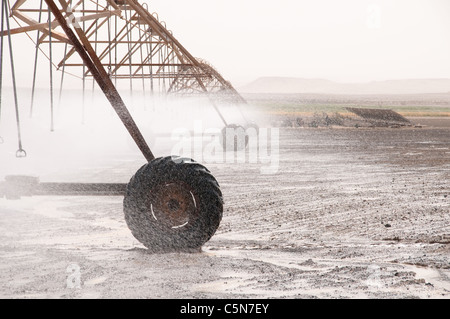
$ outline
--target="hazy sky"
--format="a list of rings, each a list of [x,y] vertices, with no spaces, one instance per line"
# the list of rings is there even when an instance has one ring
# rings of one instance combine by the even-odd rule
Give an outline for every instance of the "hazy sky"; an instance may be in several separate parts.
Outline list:
[[[262,76],[281,76],[309,78],[321,78],[344,82],[359,82],[377,80],[415,78],[450,78],[450,0],[273,0],[144,0],[150,5],[150,11],[155,11],[184,46],[195,56],[209,61],[229,80],[237,87]],[[33,64],[33,47],[28,39],[23,35],[16,36],[15,47],[17,51],[16,65],[20,79],[26,79],[23,85],[31,81]],[[21,47],[20,41],[26,42],[28,47]]]
[[[238,84],[247,82],[261,76],[284,76],[328,79],[346,82],[411,78],[450,78],[450,1],[446,0],[281,0],[274,1],[261,0],[153,0],[148,2],[152,10],[156,11],[185,47],[194,55],[210,61],[228,79]]]

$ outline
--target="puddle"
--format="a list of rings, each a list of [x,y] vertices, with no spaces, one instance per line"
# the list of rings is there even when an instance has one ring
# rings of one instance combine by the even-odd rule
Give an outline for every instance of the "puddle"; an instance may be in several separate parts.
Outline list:
[[[436,288],[443,289],[450,292],[450,271],[446,270],[437,269],[421,267],[412,265],[402,265],[407,269],[416,273],[416,279],[424,279],[426,283],[430,283]]]
[[[100,276],[102,277],[98,277],[91,279],[90,279],[84,282],[84,286],[93,286],[104,283],[108,278],[107,276]]]

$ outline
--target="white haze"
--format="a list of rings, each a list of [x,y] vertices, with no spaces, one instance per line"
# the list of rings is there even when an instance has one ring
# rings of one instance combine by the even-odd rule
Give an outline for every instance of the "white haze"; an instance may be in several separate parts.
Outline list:
[[[208,60],[237,86],[244,85],[260,77],[269,76],[328,79],[340,82],[361,82],[394,79],[423,78],[450,78],[450,0],[280,0],[276,1],[262,0],[196,0],[192,1],[178,0],[146,0],[152,10],[156,11],[185,47],[195,55]]]
[[[405,78],[450,78],[450,43],[448,35],[450,31],[450,1],[444,0],[301,0],[259,1],[215,0],[175,1],[154,0],[149,3],[151,11],[156,11],[180,41],[193,55],[209,61],[237,87],[262,76],[286,76],[306,78],[319,78],[349,82]],[[88,82],[85,100],[85,123],[82,125],[82,99],[80,79],[66,75],[62,102],[58,104],[60,72],[54,70],[55,132],[50,132],[49,73],[48,60],[41,54],[39,59],[37,92],[34,117],[29,119],[29,109],[33,67],[34,45],[25,35],[15,35],[13,45],[23,133],[23,147],[29,153],[26,159],[16,159],[17,141],[8,48],[6,41],[3,63],[4,74],[0,134],[6,141],[0,145],[0,177],[10,174],[35,174],[46,180],[79,180],[83,169],[102,169],[106,171],[119,159],[134,161],[130,168],[136,169],[145,162],[103,95],[97,88],[93,99],[90,92],[91,82]],[[204,127],[224,127],[217,114],[208,103],[191,99],[180,101],[160,99],[151,101],[148,94],[144,97],[137,80],[132,98],[127,95],[127,81],[122,81],[120,91],[143,132],[148,137],[151,132],[168,134],[175,127],[192,128],[196,120],[201,120]],[[171,150],[166,138],[149,141],[156,156],[168,155]],[[234,108],[222,109],[230,123],[243,120]],[[379,8],[379,15],[373,21],[373,8]],[[63,44],[57,50],[63,50]]]
[[[194,55],[210,62],[236,87],[245,85],[260,77],[317,78],[349,83],[401,79],[450,78],[450,43],[449,39],[450,25],[450,0],[282,0],[278,1],[260,0],[214,0],[196,0],[192,1],[178,0],[142,0],[149,4],[149,10],[158,14],[182,45]],[[34,47],[27,35],[13,35],[17,72],[20,79],[20,86],[30,87],[33,65]],[[41,54],[38,72],[40,79],[38,86],[48,86],[48,61]],[[5,72],[9,73],[8,56],[5,51]],[[79,83],[78,79],[66,77],[66,82]],[[31,38],[35,38],[35,33],[30,33]],[[60,62],[55,54],[55,63]],[[47,51],[45,43],[41,48]]]
[[[210,62],[229,80],[237,87],[244,85],[260,77],[277,77],[318,78],[342,82],[362,82],[398,79],[433,78],[450,78],[450,40],[450,0],[281,0],[277,1],[261,0],[189,0],[143,0],[149,4],[149,10],[158,14],[179,41],[194,55]],[[30,86],[33,64],[34,48],[30,40],[24,35],[14,35],[17,73],[23,76],[21,86]],[[48,85],[48,61],[41,57],[39,68],[41,80],[37,85]],[[30,33],[33,39],[36,33]]]
[[[89,182],[128,182],[123,180],[115,180],[115,177],[107,174],[108,170],[119,163],[132,162],[129,166],[130,171],[127,176],[131,177],[138,168],[146,162],[144,158],[109,103],[99,89],[93,93],[88,89],[85,94],[85,106],[83,111],[82,90],[64,90],[60,104],[58,90],[54,95],[54,132],[50,132],[50,106],[49,91],[44,89],[36,90],[33,117],[29,118],[31,90],[19,89],[19,98],[23,148],[29,155],[25,158],[18,159],[15,155],[18,148],[17,128],[14,109],[13,90],[9,88],[3,88],[2,117],[0,123],[0,136],[5,140],[0,146],[0,179],[7,175],[30,175],[40,177],[42,181],[70,181],[83,182],[83,175],[86,170],[90,172],[102,171],[97,180],[90,178]],[[171,155],[171,149],[175,142],[170,138],[174,129],[182,128],[192,130],[196,123],[200,123],[204,129],[211,128],[221,129],[224,125],[210,103],[203,99],[190,98],[181,100],[168,97],[151,99],[147,94],[145,98],[137,89],[132,96],[121,93],[134,118],[156,157]],[[243,124],[244,120],[234,105],[220,108],[228,121]]]

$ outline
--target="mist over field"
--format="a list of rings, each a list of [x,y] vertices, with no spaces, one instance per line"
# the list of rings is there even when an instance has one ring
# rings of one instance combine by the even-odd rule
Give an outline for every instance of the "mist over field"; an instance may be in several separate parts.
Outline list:
[[[31,89],[19,89],[20,124],[23,148],[28,154],[27,158],[17,159],[15,155],[18,148],[16,117],[14,109],[13,89],[5,87],[3,91],[2,104],[2,115],[0,123],[0,135],[4,141],[0,146],[1,161],[0,176],[19,174],[27,174],[40,176],[42,180],[77,179],[76,173],[83,167],[90,167],[94,171],[96,166],[103,167],[118,158],[137,159],[144,163],[144,158],[108,101],[98,89],[94,92],[86,90],[83,103],[83,90],[64,90],[60,101],[58,91],[54,97],[54,132],[51,131],[50,93],[48,89],[37,89],[35,95],[32,116],[30,117]],[[178,141],[170,139],[175,130],[183,129],[189,132],[194,130],[196,124],[201,126],[201,130],[214,129],[220,130],[225,126],[206,98],[183,99],[167,96],[151,97],[138,91],[130,95],[125,91],[122,96],[134,119],[151,148],[157,156],[171,155],[172,147]],[[228,120],[238,123],[244,121],[235,106],[224,106],[221,110]]]
[[[47,32],[48,7],[38,12],[39,1],[1,1],[17,7],[6,14],[13,28],[13,66],[6,35],[1,38],[3,47],[0,122],[0,299],[152,299],[158,307],[158,299],[218,300],[263,299],[270,317],[281,317],[272,310],[272,299],[450,299],[450,1],[446,0],[244,0],[137,0],[109,1],[79,1],[74,17],[70,1],[55,1],[60,11],[73,20],[95,12],[85,24],[94,51],[84,42],[79,50],[102,55],[103,86],[114,85],[151,150],[141,152],[101,90],[92,78],[78,54],[67,60],[69,46],[44,36],[36,51],[36,32],[16,34],[21,27]],[[188,308],[160,309],[168,317],[176,317]],[[15,111],[12,65],[15,69],[18,103]],[[36,65],[34,103],[31,86]],[[40,22],[22,17],[39,15]],[[112,36],[120,35],[120,49]],[[60,24],[49,28],[62,33]],[[82,41],[84,32],[73,28]],[[117,98],[112,87],[109,97]]]
[[[361,83],[344,83],[321,79],[290,78],[282,77],[263,77],[257,79],[250,83],[238,88],[242,93],[297,94],[301,93],[308,94],[330,94],[353,95],[386,95],[419,94],[442,93],[450,95],[450,79],[413,79],[380,81],[373,81]]]

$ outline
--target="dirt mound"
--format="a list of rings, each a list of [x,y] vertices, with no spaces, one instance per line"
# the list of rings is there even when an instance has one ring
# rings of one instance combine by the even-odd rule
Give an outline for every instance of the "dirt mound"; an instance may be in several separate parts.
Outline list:
[[[392,110],[388,109],[375,109],[353,108],[345,108],[349,111],[357,115],[366,120],[375,126],[384,126],[399,125],[408,126],[413,124],[410,121],[398,113]]]
[[[394,111],[386,109],[372,109],[350,108],[345,108],[355,115],[346,115],[336,112],[329,114],[325,112],[319,113],[315,113],[311,116],[303,117],[285,117],[277,121],[273,121],[272,125],[279,127],[314,127],[312,128],[337,126],[346,127],[396,127],[413,126],[413,123],[398,113]]]

